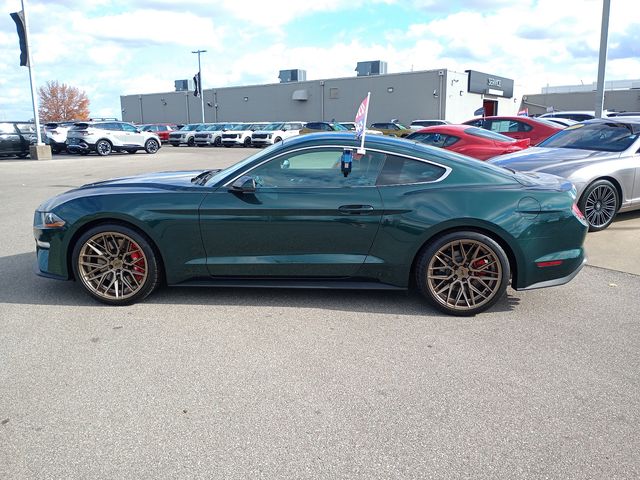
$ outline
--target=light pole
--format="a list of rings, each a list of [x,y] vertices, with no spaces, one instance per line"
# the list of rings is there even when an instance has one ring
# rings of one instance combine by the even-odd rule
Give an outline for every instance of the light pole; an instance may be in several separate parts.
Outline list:
[[[603,0],[603,5],[601,31],[601,35],[599,55],[597,86],[597,90],[595,102],[595,114],[596,118],[601,118],[603,109],[605,84],[605,74],[608,40],[609,15],[610,13],[610,0]]]
[[[204,99],[202,79],[201,72],[201,62],[200,57],[201,53],[206,53],[206,50],[199,50],[191,52],[198,55],[198,81],[199,93],[201,101],[201,105],[202,123],[206,122],[205,121],[204,106]]]

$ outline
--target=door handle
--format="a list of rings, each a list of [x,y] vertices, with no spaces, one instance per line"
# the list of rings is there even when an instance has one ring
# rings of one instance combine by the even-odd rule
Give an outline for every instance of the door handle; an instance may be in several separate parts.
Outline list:
[[[339,212],[350,215],[356,215],[369,214],[374,211],[374,207],[370,205],[343,205],[338,208]]]

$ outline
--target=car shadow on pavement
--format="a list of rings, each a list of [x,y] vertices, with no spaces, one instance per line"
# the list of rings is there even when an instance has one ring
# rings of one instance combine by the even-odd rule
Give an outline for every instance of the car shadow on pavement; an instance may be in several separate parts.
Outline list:
[[[277,307],[310,308],[357,312],[411,315],[442,316],[442,313],[432,307],[415,291],[331,290],[258,288],[172,287],[163,287],[144,300],[145,305],[196,305],[252,307]],[[36,305],[108,307],[88,297],[75,282],[54,280],[36,276],[34,269],[36,255],[32,252],[22,254],[0,257],[0,303]],[[520,301],[517,293],[509,289],[508,294],[489,310],[496,312],[512,311]]]

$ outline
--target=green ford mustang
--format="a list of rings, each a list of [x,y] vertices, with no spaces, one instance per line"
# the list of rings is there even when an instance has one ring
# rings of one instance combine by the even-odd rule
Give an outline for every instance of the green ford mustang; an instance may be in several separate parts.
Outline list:
[[[291,138],[266,149],[226,169],[194,172],[169,172],[130,177],[89,184],[47,200],[35,211],[34,224],[39,274],[47,277],[76,280],[88,294],[105,303],[119,305],[142,300],[163,282],[172,285],[331,288],[404,289],[415,286],[434,307],[454,315],[472,315],[491,307],[504,293],[509,283],[517,290],[559,285],[570,281],[585,263],[583,244],[588,225],[575,205],[575,190],[569,182],[551,175],[518,173],[408,140],[378,136],[367,137],[364,153],[351,133],[320,133]]]

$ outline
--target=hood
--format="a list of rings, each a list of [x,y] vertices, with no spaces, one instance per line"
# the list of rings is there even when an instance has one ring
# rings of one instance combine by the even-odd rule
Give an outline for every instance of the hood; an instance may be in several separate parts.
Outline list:
[[[198,170],[194,171],[185,171],[163,172],[143,174],[136,176],[118,178],[87,184],[80,187],[77,190],[100,188],[123,187],[135,187],[169,189],[178,189],[188,187],[194,187],[190,180],[194,177],[203,172],[203,170]]]
[[[45,201],[38,207],[37,211],[48,211],[68,201],[82,197],[102,195],[107,195],[111,193],[137,193],[162,190],[163,191],[176,191],[199,190],[204,187],[190,181],[196,176],[204,172],[203,170],[191,171],[164,172],[112,179],[88,184],[55,196]]]
[[[558,169],[564,170],[568,167],[575,169],[581,164],[601,161],[606,159],[619,158],[620,152],[605,152],[565,148],[556,148],[532,147],[518,152],[501,156],[491,160],[490,163],[518,171],[554,171]]]

